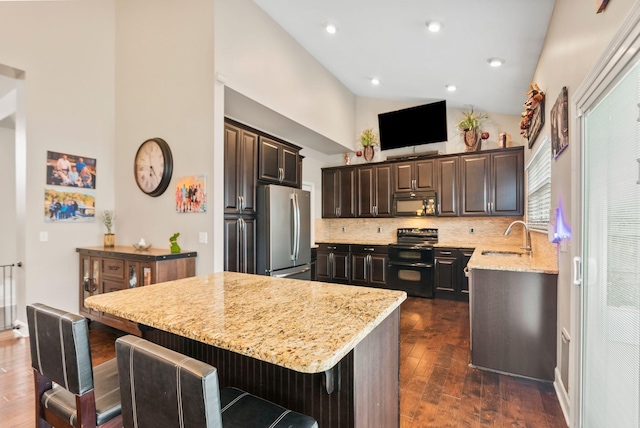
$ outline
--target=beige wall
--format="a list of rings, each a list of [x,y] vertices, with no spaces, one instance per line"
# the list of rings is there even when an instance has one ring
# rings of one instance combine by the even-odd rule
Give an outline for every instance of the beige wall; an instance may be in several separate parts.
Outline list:
[[[538,141],[550,133],[549,113],[563,86],[567,87],[570,98],[603,53],[633,4],[635,0],[617,0],[610,3],[604,13],[596,14],[594,3],[580,0],[557,0],[552,18],[534,77],[534,81],[546,92],[546,120]],[[552,164],[552,209],[557,208],[560,199],[564,207],[565,219],[570,219],[572,214],[571,173],[572,169],[571,158],[572,145],[580,143],[571,137],[575,131],[570,127],[576,114],[570,103],[569,120],[570,145]],[[560,331],[564,327],[568,332],[572,332],[572,320],[570,296],[572,280],[571,240],[559,253],[558,304],[558,364],[560,364],[561,352]],[[530,157],[533,151],[526,150],[526,159]],[[574,231],[580,225],[573,224]],[[532,150],[538,148],[537,143]],[[568,393],[573,396],[572,391]]]
[[[3,209],[0,209],[0,235],[2,243],[0,246],[0,265],[9,264],[18,261],[17,256],[17,247],[16,243],[17,237],[16,231],[15,188],[15,130],[0,127],[0,184],[0,201],[2,201]],[[0,277],[0,284],[2,280]]]
[[[26,187],[19,197],[26,208],[26,214],[20,218],[17,233],[21,241],[18,246],[19,257],[24,263],[18,286],[19,319],[24,320],[24,303],[40,301],[71,311],[78,310],[78,265],[75,247],[100,243],[103,229],[99,222],[82,224],[45,224],[43,206],[46,169],[44,165],[47,150],[81,154],[98,159],[98,186],[96,190],[97,209],[114,207],[114,188],[113,173],[115,158],[113,135],[114,111],[114,2],[110,0],[98,0],[87,2],[0,2],[0,64],[25,71],[26,155]],[[48,242],[39,242],[40,231],[48,232]]]

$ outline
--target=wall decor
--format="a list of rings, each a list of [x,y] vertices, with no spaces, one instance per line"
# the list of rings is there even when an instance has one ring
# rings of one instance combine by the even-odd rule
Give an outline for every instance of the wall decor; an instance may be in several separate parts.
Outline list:
[[[521,115],[522,117],[520,125],[521,135],[528,140],[528,147],[532,148],[538,135],[544,123],[544,107],[545,95],[535,83],[529,83],[529,90],[526,94],[528,98],[524,105],[525,109]]]
[[[603,12],[606,8],[608,4],[609,0],[596,0],[596,10],[598,14]]]
[[[568,127],[568,94],[567,87],[563,87],[551,111],[550,117],[551,123],[551,132],[552,152],[555,160],[569,144]]]
[[[46,171],[46,184],[53,185],[94,189],[96,188],[96,159],[81,156],[58,152],[47,151]]]
[[[161,138],[151,138],[141,144],[136,153],[134,160],[134,178],[140,190],[147,195],[153,197],[157,197],[163,194],[168,187],[172,176],[173,168],[173,159],[171,150],[167,142]]]
[[[203,213],[207,211],[206,174],[196,176],[189,176],[180,178],[176,184],[175,201],[176,212],[181,213]]]
[[[45,222],[77,223],[95,222],[95,190],[80,188],[61,191],[60,188],[52,187],[45,187],[44,204],[44,216]]]

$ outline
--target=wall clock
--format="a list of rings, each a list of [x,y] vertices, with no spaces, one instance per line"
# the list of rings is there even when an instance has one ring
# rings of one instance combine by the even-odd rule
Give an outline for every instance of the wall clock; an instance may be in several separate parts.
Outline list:
[[[142,143],[135,156],[134,163],[134,177],[137,184],[141,191],[149,196],[156,197],[164,193],[168,186],[172,176],[173,164],[172,154],[169,145],[162,138],[151,138]]]

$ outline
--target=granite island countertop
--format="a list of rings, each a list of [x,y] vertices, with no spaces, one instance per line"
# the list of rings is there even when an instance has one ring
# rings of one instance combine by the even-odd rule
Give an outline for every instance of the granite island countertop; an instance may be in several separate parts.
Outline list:
[[[85,300],[86,306],[142,324],[304,373],[318,373],[332,368],[406,299],[406,292],[307,281],[228,272],[220,272],[215,274],[194,277],[92,296]]]

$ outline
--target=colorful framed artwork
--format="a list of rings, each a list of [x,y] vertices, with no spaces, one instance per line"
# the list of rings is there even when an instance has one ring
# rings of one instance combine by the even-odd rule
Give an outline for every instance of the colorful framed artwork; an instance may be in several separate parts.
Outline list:
[[[70,188],[62,190],[58,187],[45,187],[44,207],[44,216],[45,222],[68,223],[82,223],[95,222],[95,190],[82,188],[72,189]]]
[[[47,151],[46,174],[46,184],[71,187],[92,189],[96,189],[96,159],[64,153]]]
[[[568,127],[568,94],[567,87],[563,87],[551,111],[550,117],[551,123],[551,135],[552,153],[555,160],[568,146],[569,142]]]
[[[182,177],[177,181],[175,191],[175,202],[176,212],[181,213],[205,213],[207,209],[206,173],[201,175]]]

